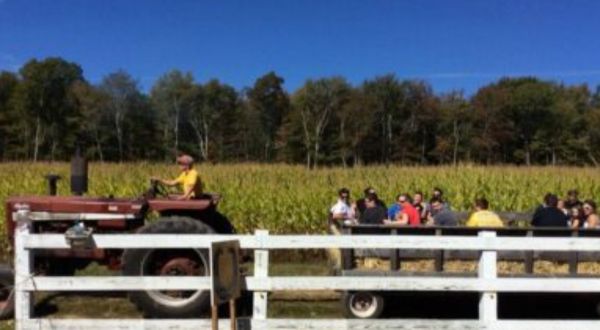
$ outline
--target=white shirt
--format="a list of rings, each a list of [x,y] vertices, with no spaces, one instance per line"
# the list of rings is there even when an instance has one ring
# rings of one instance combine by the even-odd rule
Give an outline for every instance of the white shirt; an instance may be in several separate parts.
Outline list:
[[[349,219],[353,217],[353,212],[350,206],[348,205],[343,201],[342,200],[338,200],[338,201],[330,210],[331,214],[335,215],[338,214],[343,214],[345,218]]]

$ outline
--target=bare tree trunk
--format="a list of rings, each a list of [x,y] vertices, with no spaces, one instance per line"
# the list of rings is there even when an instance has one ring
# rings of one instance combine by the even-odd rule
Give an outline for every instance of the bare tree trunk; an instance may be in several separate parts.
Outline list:
[[[204,148],[203,153],[205,160],[209,161],[209,131],[208,124],[205,120],[203,123],[204,131],[204,139],[203,144],[204,142]]]
[[[119,153],[119,161],[122,162],[123,160],[123,142],[122,144],[123,137],[121,123],[121,116],[120,109],[117,109],[115,116],[115,123],[117,134]]]
[[[594,166],[598,167],[599,165],[598,161],[597,160],[592,153],[591,150],[588,150],[588,156],[594,165]]]
[[[175,137],[174,147],[175,151],[179,150],[179,111],[178,107],[176,107],[175,124],[174,123],[175,128],[174,131]]]
[[[460,137],[460,132],[458,127],[458,123],[455,119],[454,124],[454,141],[453,160],[453,165],[456,166],[457,164],[457,159],[458,149]]]
[[[422,132],[421,147],[421,161],[420,161],[422,165],[426,163],[426,153],[427,127],[424,127]]]
[[[531,165],[531,156],[529,142],[525,142],[525,155],[526,165],[529,166]]]
[[[340,156],[342,161],[342,165],[344,169],[347,167],[347,163],[346,159],[347,155],[346,148],[345,125],[345,121],[341,119],[340,124]]]
[[[39,149],[41,130],[41,119],[39,115],[38,115],[36,119],[36,128],[34,144],[34,150],[33,161],[37,163]]]
[[[55,154],[58,144],[58,143],[55,138],[54,138],[52,142],[51,149],[51,161],[54,162],[55,160]]]
[[[316,169],[317,169],[318,165],[319,149],[320,145],[318,139],[318,137],[315,141],[314,146],[314,153],[313,168]]]
[[[104,160],[102,148],[99,136],[98,129],[96,129],[98,128],[94,129],[94,135],[96,144],[96,148],[101,162],[104,162]]]
[[[392,135],[393,137],[392,128],[392,115],[388,113],[386,122],[387,130],[387,140],[386,161],[386,166],[389,165],[391,155],[392,145]]]
[[[265,137],[265,142],[264,155],[264,159],[265,161],[269,161],[270,159],[270,154],[269,154],[271,143],[270,144],[270,139],[267,137]]]
[[[311,150],[310,135],[308,127],[308,119],[304,111],[300,111],[304,133],[304,142],[306,151],[307,163],[307,168],[310,169],[311,167],[311,159],[310,154]]]

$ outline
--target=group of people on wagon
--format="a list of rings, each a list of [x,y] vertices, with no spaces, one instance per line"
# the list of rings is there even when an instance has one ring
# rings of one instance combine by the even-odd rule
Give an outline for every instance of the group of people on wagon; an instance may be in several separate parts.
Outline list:
[[[342,223],[351,224],[392,225],[415,226],[427,225],[446,226],[452,226],[457,225],[457,220],[454,213],[452,212],[450,203],[445,200],[442,189],[436,188],[433,189],[431,197],[426,204],[424,194],[420,191],[416,191],[412,196],[407,193],[400,194],[396,196],[396,200],[389,208],[379,197],[375,189],[371,187],[364,189],[364,196],[355,202],[351,201],[350,191],[346,188],[340,189],[338,193],[338,202],[330,209],[330,213],[333,226]]]
[[[575,189],[570,189],[565,199],[560,199],[557,195],[550,193],[546,194],[542,204],[535,210],[532,220],[532,226],[539,227],[561,227],[584,228],[600,228],[600,220],[597,211],[597,205],[595,201],[591,199],[581,201],[579,198],[579,192]]]
[[[341,224],[397,225],[402,226],[455,226],[459,224],[456,214],[452,211],[450,203],[445,199],[443,190],[437,187],[432,190],[430,201],[425,202],[425,195],[420,191],[415,191],[413,195],[406,193],[398,194],[394,203],[389,207],[379,198],[375,189],[371,187],[364,190],[364,196],[353,203],[349,189],[343,188],[338,191],[338,202],[330,209],[331,229],[334,233]],[[535,227],[562,227],[585,228],[600,228],[600,220],[596,212],[596,203],[592,200],[579,201],[578,190],[571,189],[565,199],[560,199],[554,194],[547,194],[544,199],[544,203],[537,208],[530,224]],[[474,201],[474,210],[470,215],[465,225],[469,227],[503,227],[504,223],[498,215],[489,209],[489,202],[484,198],[479,198]]]

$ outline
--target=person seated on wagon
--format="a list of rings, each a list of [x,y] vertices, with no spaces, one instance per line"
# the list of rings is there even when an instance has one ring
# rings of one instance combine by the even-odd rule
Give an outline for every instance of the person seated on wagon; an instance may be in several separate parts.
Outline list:
[[[585,227],[588,228],[600,228],[600,218],[597,213],[597,204],[592,200],[586,200],[583,205],[583,210],[585,221]]]
[[[466,226],[471,227],[502,227],[505,225],[497,214],[489,210],[489,202],[484,198],[475,200],[475,210],[477,211],[472,214],[466,224]]]
[[[355,215],[350,203],[350,191],[346,188],[341,188],[338,192],[338,200],[336,204],[331,207],[330,212],[330,218],[329,229],[331,233],[339,234],[339,230],[343,222],[347,221],[354,222]]]
[[[378,203],[379,199],[377,194],[368,194],[365,198],[365,209],[363,213],[361,213],[359,221],[360,224],[371,224],[378,225],[383,224],[385,219],[387,219],[387,209],[379,204]]]
[[[184,194],[175,198],[175,199],[182,200],[187,200],[201,198],[203,195],[202,181],[197,170],[193,169],[194,159],[190,156],[186,154],[183,154],[176,158],[177,163],[180,167],[181,173],[175,180],[168,180],[157,178],[152,178],[155,180],[166,186],[175,186],[180,185]]]
[[[457,224],[456,216],[448,207],[444,206],[444,201],[435,197],[430,200],[429,204],[432,210],[428,215],[427,221],[427,225],[442,226],[456,226]]]
[[[583,206],[583,202],[579,200],[579,194],[578,190],[574,189],[570,189],[567,194],[566,201],[565,199],[564,205],[566,208],[570,210],[574,208],[580,208]]]
[[[562,211],[558,207],[558,197],[553,194],[549,194],[545,196],[545,200],[544,202],[545,206],[540,208],[534,213],[531,224],[535,227],[568,227],[569,217]]]
[[[400,194],[397,200],[401,207],[401,211],[397,213],[394,217],[389,219],[384,222],[386,224],[393,224],[413,226],[419,226],[421,223],[421,217],[419,211],[412,204],[412,200],[408,194]]]
[[[420,191],[415,191],[413,197],[413,205],[417,210],[420,214],[421,222],[425,222],[427,217],[426,210],[426,204],[424,201],[424,194]]]
[[[443,209],[450,210],[451,210],[451,206],[449,202],[445,200],[443,191],[441,188],[435,187],[432,192],[432,197],[430,201],[425,207],[425,213],[424,218],[430,218],[436,216],[437,212],[443,210]],[[441,204],[441,208],[437,211],[433,206],[431,202],[433,199],[437,200]]]
[[[369,195],[373,195],[377,196],[377,193],[374,187],[369,187],[364,190],[364,197],[357,200],[355,205],[354,208],[355,213],[358,214],[362,215],[363,211],[364,213],[367,207],[366,204],[366,200]],[[384,208],[386,208],[385,204],[382,200],[378,199],[377,198],[376,204]]]
[[[396,219],[397,214],[399,214],[402,210],[402,205],[400,198],[402,195],[403,194],[399,194],[396,198],[396,203],[395,203],[391,206],[388,209],[388,218],[386,219],[392,220]]]

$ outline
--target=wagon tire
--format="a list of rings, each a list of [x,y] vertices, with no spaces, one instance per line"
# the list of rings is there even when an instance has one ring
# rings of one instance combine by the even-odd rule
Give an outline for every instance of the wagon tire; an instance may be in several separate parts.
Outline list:
[[[210,276],[209,255],[207,249],[126,249],[122,257],[122,271],[124,276]],[[129,293],[129,298],[146,318],[197,318],[206,316],[210,308],[210,290],[189,291],[134,291]],[[138,234],[214,234],[214,230],[209,226],[193,218],[172,216],[161,218],[155,222],[146,226],[139,230]]]
[[[382,315],[385,303],[383,297],[379,294],[373,292],[363,291],[359,291],[357,292],[344,292],[341,299],[343,313],[346,318],[363,319],[377,319]]]
[[[14,274],[12,269],[7,267],[0,267],[0,320],[4,320],[8,319],[13,318],[15,305],[14,302],[14,295],[13,291],[14,281]]]

